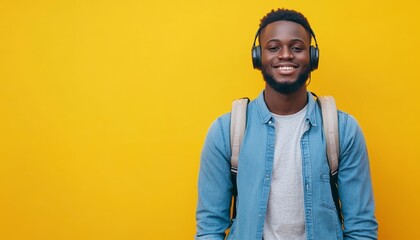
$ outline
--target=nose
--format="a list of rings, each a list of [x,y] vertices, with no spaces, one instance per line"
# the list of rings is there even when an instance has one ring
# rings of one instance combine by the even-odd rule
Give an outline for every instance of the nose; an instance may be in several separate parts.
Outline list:
[[[284,49],[283,47],[279,53],[278,58],[280,59],[284,59],[289,60],[294,58],[294,56],[292,52],[289,48],[284,47]]]

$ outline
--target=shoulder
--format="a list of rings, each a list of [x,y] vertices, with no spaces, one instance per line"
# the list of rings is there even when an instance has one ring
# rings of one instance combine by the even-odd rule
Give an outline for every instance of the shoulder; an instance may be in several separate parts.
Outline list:
[[[338,110],[339,131],[340,153],[340,155],[344,154],[348,151],[351,151],[355,149],[359,151],[366,148],[366,144],[363,132],[358,122],[354,116],[345,112]]]
[[[231,116],[231,112],[228,112],[216,118],[211,124],[207,133],[206,142],[208,142],[215,146],[222,147],[225,149],[227,154],[230,155],[230,130]],[[246,119],[247,125],[253,123],[252,119],[256,119],[253,117],[249,117],[256,115],[258,111],[258,106],[256,98],[248,103],[247,112],[247,117]]]
[[[216,118],[211,124],[209,130],[208,134],[222,134],[226,133],[227,130],[229,130],[230,124],[231,111]]]
[[[358,131],[361,131],[359,124],[355,117],[348,113],[340,110],[338,110],[338,121],[340,134],[341,132],[349,134],[351,133],[356,134]],[[362,132],[358,133],[360,134]]]
[[[221,152],[226,156],[230,155],[230,112],[222,115],[216,118],[211,124],[208,130],[205,142],[204,149],[208,150],[213,149]]]

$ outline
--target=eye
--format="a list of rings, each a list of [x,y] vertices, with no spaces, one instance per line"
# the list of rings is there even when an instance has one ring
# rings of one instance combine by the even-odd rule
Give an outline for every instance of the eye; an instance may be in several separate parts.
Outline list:
[[[303,50],[303,48],[296,46],[295,46],[291,48],[292,51],[297,52],[302,52]]]
[[[275,52],[279,50],[279,47],[270,47],[268,48],[270,52]]]

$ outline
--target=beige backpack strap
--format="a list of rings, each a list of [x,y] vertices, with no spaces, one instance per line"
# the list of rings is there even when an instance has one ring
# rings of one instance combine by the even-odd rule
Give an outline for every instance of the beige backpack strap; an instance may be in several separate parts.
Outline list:
[[[246,123],[246,117],[247,107],[249,100],[248,98],[237,99],[237,100],[233,101],[232,105],[231,118],[230,129],[231,151],[232,151],[231,158],[231,172],[235,174],[237,173],[239,153],[241,144],[245,129]]]
[[[337,110],[334,98],[331,96],[322,96],[317,98],[321,106],[323,123],[324,134],[326,139],[327,147],[327,155],[330,167],[330,171],[333,176],[337,173],[338,168],[339,150],[339,142],[338,121],[338,117]]]

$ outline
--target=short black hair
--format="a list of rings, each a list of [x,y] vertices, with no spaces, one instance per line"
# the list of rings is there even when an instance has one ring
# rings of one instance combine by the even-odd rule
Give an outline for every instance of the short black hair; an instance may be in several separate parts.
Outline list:
[[[260,32],[269,24],[274,22],[283,20],[286,21],[291,21],[299,24],[304,27],[306,31],[311,35],[309,36],[314,36],[314,33],[306,17],[301,13],[294,10],[284,9],[285,8],[280,8],[276,10],[274,10],[274,9],[261,19],[260,25],[259,28],[259,32]]]

